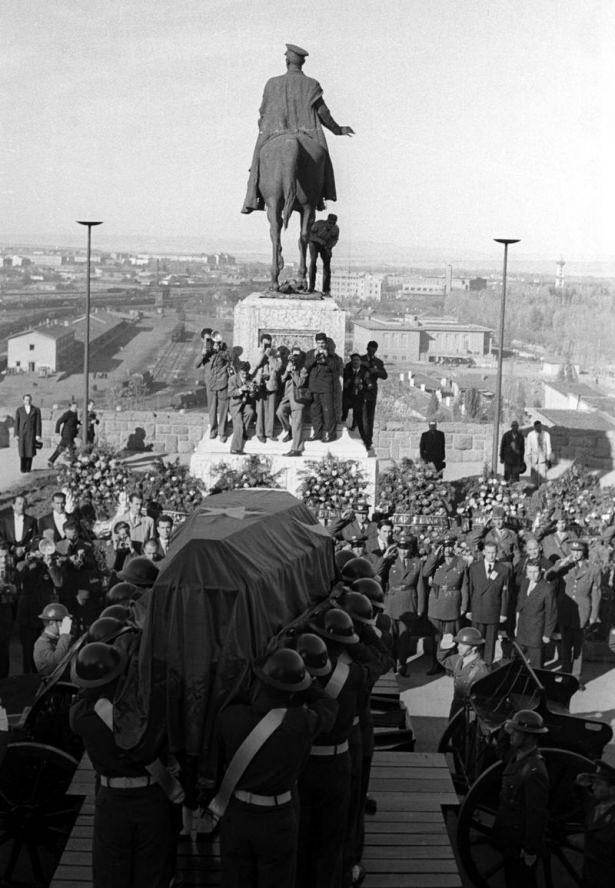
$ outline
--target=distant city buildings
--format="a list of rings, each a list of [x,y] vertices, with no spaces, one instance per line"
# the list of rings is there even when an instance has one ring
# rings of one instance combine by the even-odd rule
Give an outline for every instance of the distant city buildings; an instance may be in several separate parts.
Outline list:
[[[490,353],[492,330],[484,326],[471,324],[461,324],[450,318],[419,318],[415,316],[402,319],[376,318],[361,319],[353,321],[353,350],[361,353],[365,352],[368,340],[376,340],[379,344],[379,355],[382,359],[392,361],[435,361],[439,359],[481,356]]]
[[[370,273],[346,271],[337,271],[332,274],[331,281],[331,295],[333,299],[342,301],[357,300],[362,302],[369,301],[380,302],[382,297],[382,291],[383,275],[377,275]],[[322,289],[322,272],[318,271],[316,279],[316,289]]]

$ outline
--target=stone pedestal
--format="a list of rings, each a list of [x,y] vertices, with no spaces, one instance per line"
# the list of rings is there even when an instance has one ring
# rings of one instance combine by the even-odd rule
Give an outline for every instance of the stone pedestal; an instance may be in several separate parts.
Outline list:
[[[319,460],[328,453],[342,459],[351,459],[356,461],[368,484],[365,495],[373,507],[375,503],[377,468],[377,458],[367,456],[364,446],[357,432],[349,432],[346,428],[338,430],[339,438],[332,443],[312,442],[306,441],[303,457],[288,457],[284,455],[291,448],[289,442],[269,441],[264,444],[255,437],[249,439],[244,445],[245,455],[230,454],[230,439],[223,444],[218,438],[210,439],[207,433],[196,447],[190,461],[190,470],[192,474],[202,479],[208,488],[214,484],[219,474],[214,468],[223,462],[237,468],[241,467],[248,456],[256,454],[271,458],[272,473],[280,472],[279,483],[292,494],[296,494],[303,479],[302,472],[306,470],[306,462]],[[310,435],[306,426],[306,437]]]
[[[295,342],[305,351],[313,347],[314,334],[321,331],[334,340],[338,354],[343,356],[345,341],[345,311],[341,310],[331,297],[310,299],[297,296],[277,298],[270,293],[262,293],[254,292],[237,304],[234,311],[233,345],[243,347],[245,359],[251,360],[258,347],[261,334],[267,332],[272,336],[274,346],[285,345],[290,349]]]

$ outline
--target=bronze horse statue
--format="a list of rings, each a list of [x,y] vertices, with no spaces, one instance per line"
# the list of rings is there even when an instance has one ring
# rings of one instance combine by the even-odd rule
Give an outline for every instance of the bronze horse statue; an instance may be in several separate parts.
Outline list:
[[[299,242],[300,261],[296,283],[300,289],[307,289],[307,278],[306,255],[310,230],[323,191],[326,157],[326,149],[314,139],[300,133],[284,133],[269,139],[260,149],[259,189],[266,206],[273,251],[271,271],[271,285],[273,290],[279,290],[279,276],[284,266],[281,238],[282,228],[286,229],[291,215],[295,210],[301,217],[301,228]]]

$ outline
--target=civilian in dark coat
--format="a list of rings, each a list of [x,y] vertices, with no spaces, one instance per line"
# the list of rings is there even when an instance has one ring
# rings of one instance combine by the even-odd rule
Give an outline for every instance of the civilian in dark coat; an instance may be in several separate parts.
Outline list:
[[[361,356],[356,353],[351,355],[350,361],[343,369],[342,422],[346,422],[349,410],[352,410],[352,421],[351,430],[357,428],[366,448],[369,440],[365,433],[363,421],[364,406],[367,382],[370,377],[369,371],[361,363]]]
[[[389,377],[382,360],[375,356],[378,349],[378,343],[372,340],[367,343],[366,354],[361,357],[362,365],[369,371],[369,377],[366,381],[366,386],[364,406],[363,424],[367,448],[371,449],[372,444],[375,413],[378,391],[378,379],[385,380]]]
[[[327,349],[327,338],[325,334],[320,333],[316,335],[317,347],[307,353],[304,367],[308,374],[308,387],[312,396],[311,417],[313,432],[312,441],[317,440],[328,442],[334,441],[337,437],[336,428],[337,421],[334,404],[334,389],[337,370],[337,363],[334,357],[330,356]]]
[[[74,441],[77,436],[80,424],[77,414],[77,404],[71,403],[68,410],[67,409],[57,421],[55,429],[56,434],[60,434],[60,441],[54,452],[47,463],[52,467],[55,461],[64,450],[68,450],[70,456],[73,457],[75,448]]]
[[[518,482],[524,460],[525,440],[519,429],[519,424],[516,420],[511,423],[511,429],[504,433],[501,440],[500,451],[500,460],[504,465],[504,477],[505,481]]]
[[[557,618],[556,602],[552,584],[545,580],[540,565],[531,562],[526,569],[526,577],[522,580],[517,601],[516,642],[532,666],[539,668],[543,666],[543,645],[548,643],[555,629]]]
[[[226,426],[228,411],[228,385],[231,366],[231,358],[226,346],[219,332],[215,331],[212,335],[212,351],[208,354],[205,366],[205,380],[207,391],[209,412],[210,438],[215,438],[219,432],[221,441],[226,441]]]
[[[0,538],[7,546],[9,551],[16,561],[22,560],[26,551],[30,546],[37,534],[37,523],[35,518],[25,513],[27,502],[24,495],[16,495],[13,499],[13,510],[0,521]]]
[[[36,453],[36,442],[42,443],[42,426],[40,409],[32,404],[32,397],[29,393],[23,396],[23,405],[17,409],[15,418],[14,435],[18,442],[18,451],[20,459],[20,469],[22,473],[30,472],[32,467],[32,461]]]
[[[432,463],[437,471],[440,472],[445,468],[445,437],[444,433],[438,430],[436,420],[429,421],[429,429],[421,435],[419,448],[420,452],[420,458],[427,463]]]
[[[468,573],[468,594],[467,615],[474,627],[478,629],[485,640],[484,660],[487,665],[492,665],[499,625],[506,622],[511,574],[510,569],[505,563],[496,561],[496,545],[488,542],[484,548],[484,558],[470,565]]]

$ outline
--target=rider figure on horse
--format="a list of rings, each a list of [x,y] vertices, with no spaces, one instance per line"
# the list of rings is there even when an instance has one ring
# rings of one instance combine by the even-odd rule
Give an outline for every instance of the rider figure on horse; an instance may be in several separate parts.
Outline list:
[[[336,135],[352,135],[354,131],[349,126],[339,126],[332,117],[323,99],[323,91],[318,81],[303,74],[302,67],[309,52],[291,44],[286,44],[286,74],[268,79],[265,86],[259,120],[259,134],[254,151],[245,201],[241,212],[245,214],[264,209],[264,201],[259,189],[260,149],[274,136],[290,133],[316,140],[326,151],[324,182],[317,209],[324,209],[324,200],[337,200],[333,169],[326,142],[323,126]]]

